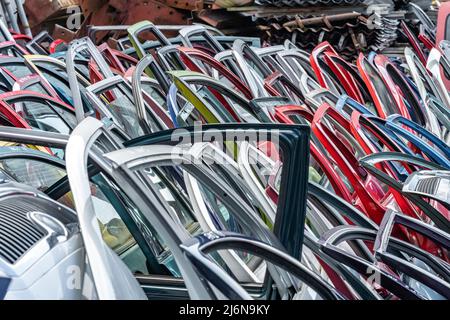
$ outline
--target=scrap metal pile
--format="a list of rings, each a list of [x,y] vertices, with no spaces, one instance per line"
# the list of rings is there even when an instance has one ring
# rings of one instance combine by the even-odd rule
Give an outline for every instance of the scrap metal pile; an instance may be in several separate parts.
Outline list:
[[[416,23],[422,32],[417,36],[403,20],[398,22],[410,43],[399,58],[391,59],[380,52],[360,53],[349,63],[329,42],[321,42],[309,53],[290,41],[263,47],[259,38],[228,36],[213,27],[199,24],[190,26],[157,25],[145,20],[129,26],[85,26],[88,36],[66,42],[42,32],[31,38],[11,30],[0,20],[0,281],[0,299],[316,299],[349,300],[450,299],[450,60],[450,42],[442,39],[433,22],[423,18]],[[113,32],[127,36],[96,44],[99,34]],[[83,279],[71,286],[74,272]]]
[[[360,52],[366,53],[373,51],[391,53],[393,48],[395,54],[402,50],[407,40],[398,21],[405,21],[415,34],[419,34],[421,23],[416,23],[431,15],[431,21],[436,21],[436,11],[431,0],[410,1],[400,0],[225,0],[207,0],[159,1],[135,0],[131,1],[119,0],[89,0],[51,1],[52,6],[45,6],[47,0],[27,0],[25,5],[29,18],[30,29],[37,33],[46,29],[55,38],[61,38],[68,42],[75,38],[79,38],[87,35],[89,25],[131,25],[142,20],[148,20],[159,25],[186,25],[194,23],[203,23],[218,29],[228,35],[261,37],[265,44],[275,45],[282,44],[287,38],[299,48],[310,51],[322,41],[328,41],[340,55],[350,61]],[[123,32],[105,32],[97,34],[96,43],[108,42],[110,46],[115,47],[115,41],[125,35]],[[78,19],[80,26],[75,26],[72,22]]]

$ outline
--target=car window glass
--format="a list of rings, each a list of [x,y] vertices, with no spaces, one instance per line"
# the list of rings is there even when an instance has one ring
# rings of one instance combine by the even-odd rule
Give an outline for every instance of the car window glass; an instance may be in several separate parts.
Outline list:
[[[32,101],[28,101],[24,102],[19,102],[14,104],[15,109],[24,119],[31,127],[40,130],[65,134],[69,134],[72,128],[64,121],[60,115],[51,108],[48,104],[44,102]],[[64,116],[68,115],[64,112]]]
[[[133,138],[140,136],[144,134],[144,132],[140,124],[135,104],[121,89],[116,87],[117,88],[100,93],[103,95],[97,94],[98,98],[102,99],[102,95],[107,96],[108,100],[106,103],[113,113],[118,119],[128,135]]]
[[[242,233],[245,232],[235,217],[237,213],[225,202],[214,193],[209,186],[202,181],[197,180],[202,199],[207,209],[211,219],[219,230],[225,230],[235,232]],[[238,255],[247,266],[254,272],[260,265],[259,260],[255,257],[244,252],[236,251]],[[217,256],[213,257],[219,262],[222,268],[226,269],[225,263]],[[223,173],[219,176],[223,176]],[[248,196],[247,192],[245,195]]]
[[[264,76],[262,72],[254,62],[250,59],[248,59],[246,58],[245,62],[246,62],[249,67],[250,67],[251,71],[255,73],[259,79],[264,79]],[[246,56],[245,53],[244,56]]]
[[[240,101],[235,97],[230,94],[226,91],[221,88],[222,87],[217,88],[214,86],[199,85],[201,86],[197,86],[197,93],[201,95],[203,99],[203,101],[210,105],[222,118],[225,122],[234,122],[236,121],[232,115],[227,110],[224,105],[212,92],[215,91],[225,100],[224,102],[227,106],[232,108],[240,118],[244,119],[247,122],[257,122],[256,118],[248,112],[249,106],[247,105],[243,105],[242,101]],[[236,92],[237,96],[240,93]]]
[[[370,102],[371,98],[369,93],[362,79],[359,74],[354,68],[344,61],[337,57],[331,56],[333,57],[329,57],[330,59],[341,67],[347,72],[351,75],[366,102]]]
[[[349,132],[343,127],[335,120],[332,118],[327,119],[329,120],[335,130],[335,133],[342,143],[344,143],[355,157],[358,159],[366,155],[363,149],[350,132]]]
[[[194,57],[190,56],[190,59],[194,61],[197,65],[203,69],[204,73],[208,75],[217,79],[218,80],[227,87],[232,89],[232,90],[240,92],[236,86],[224,76],[224,74],[215,68],[210,64],[203,61]]]
[[[423,113],[414,93],[413,93],[411,88],[406,81],[394,68],[391,64],[386,65],[386,69],[392,79],[400,91],[404,100],[406,105],[409,107],[412,118],[413,117],[414,121],[424,126],[426,122],[423,116]]]
[[[346,92],[341,84],[341,82],[337,76],[328,65],[322,59],[318,59],[318,63],[322,71],[323,78],[326,83],[327,87],[331,91],[332,91],[337,94],[343,94]]]
[[[62,178],[66,176],[65,170],[51,164],[35,160],[23,158],[9,158],[0,160],[0,169],[17,181],[31,186],[41,191],[45,191],[49,187]]]
[[[241,174],[236,172],[227,170],[226,167],[228,164],[223,165],[214,162],[212,163],[207,163],[203,162],[204,165],[206,165],[216,174],[232,188],[237,192],[242,199],[246,200],[248,204],[252,205],[254,200],[252,195],[246,190],[242,184],[242,178]],[[259,210],[263,210],[260,207]],[[238,174],[238,176],[235,175]]]
[[[189,39],[192,45],[192,47],[202,51],[211,55],[212,56],[216,53],[217,53],[215,49],[209,44],[209,42],[200,38],[198,39],[191,37],[191,39]]]
[[[316,75],[312,69],[309,64],[309,62],[307,63],[303,60],[298,57],[294,56],[284,56],[283,58],[286,60],[294,71],[300,77],[306,70],[306,74],[313,79],[316,79]]]
[[[184,227],[190,234],[195,235],[199,234],[201,232],[201,228],[196,220],[189,202],[182,187],[176,182],[178,178],[174,176],[181,174],[173,166],[160,166],[158,167],[147,167],[140,170],[148,180],[152,183],[169,206],[172,214]],[[167,267],[175,277],[180,277],[181,275],[174,259],[170,251],[159,236],[155,235],[158,246],[160,251],[155,254],[159,262]]]
[[[126,70],[132,67],[133,65],[128,59],[120,57],[119,55],[117,58],[120,62],[122,65]]]
[[[185,226],[187,230],[192,230],[193,233],[198,229],[198,225],[192,212],[192,208],[187,205],[189,203],[181,186],[177,184],[175,178],[170,180],[169,180],[167,176],[158,170],[150,168],[145,168],[144,172],[145,172],[150,180],[157,188],[164,200],[168,203],[174,214],[176,214],[180,222]],[[171,167],[165,167],[170,169],[170,172],[177,174],[176,169]]]
[[[142,82],[142,89],[154,99],[163,109],[168,110],[165,97],[160,91],[150,84],[145,82]]]
[[[64,119],[64,120],[72,129],[75,128],[78,123],[75,116],[74,112],[69,111],[64,107],[61,106],[54,102],[48,101],[46,102],[51,106],[53,111],[54,111],[61,116],[60,117]]]
[[[364,58],[362,65],[375,89],[380,100],[385,113],[389,115],[392,114],[398,113],[396,107],[395,109],[396,104],[391,96],[389,91],[384,82],[378,73],[372,65]]]
[[[204,184],[200,183],[200,188],[203,198],[208,209],[211,213],[215,213],[213,217],[220,219],[218,223],[222,225],[225,230],[241,233],[243,232],[240,226],[237,222],[233,217],[233,213],[227,206],[225,202],[220,199],[212,192]],[[243,261],[244,263],[248,265],[252,264],[252,260],[253,256],[248,254],[244,252],[237,252],[239,256]],[[252,269],[255,270],[255,268]]]
[[[21,57],[23,56],[21,52],[16,48],[11,46],[12,47],[2,48],[0,49],[0,53],[1,55],[5,55],[15,57]]]
[[[142,170],[158,189],[164,199],[169,205],[172,211],[188,232],[192,235],[196,235],[202,232],[200,225],[196,218],[189,198],[182,184],[180,184],[180,176],[179,167],[168,165],[146,168]],[[202,181],[197,180],[200,191],[200,196],[217,227],[222,230],[228,230],[238,232],[242,230],[235,217],[237,213],[225,202],[215,194],[209,186]],[[255,263],[251,256],[240,256],[246,264],[253,264]],[[218,263],[226,270],[228,269],[219,254],[215,258]],[[168,251],[161,255],[167,256],[169,251]]]
[[[181,107],[177,117],[178,117],[184,122],[188,125],[194,125],[196,121],[200,121],[203,122],[203,118],[196,108],[189,102],[185,99],[183,98],[181,99],[180,99],[182,103],[182,107]]]
[[[90,184],[94,208],[102,238],[109,247],[114,250],[134,274],[149,274],[149,263],[143,251],[131,233],[124,220],[123,215],[130,217],[134,221],[128,223],[135,223],[142,234],[155,257],[165,250],[158,240],[156,232],[147,224],[143,223],[144,219],[142,215],[130,200],[121,191],[117,186],[102,174],[97,174],[92,179]],[[75,209],[71,192],[68,192],[57,200],[57,201]],[[163,266],[165,261],[158,260]],[[177,270],[173,272],[177,274]]]
[[[428,145],[432,147],[434,151],[440,154],[445,157],[447,157],[446,153],[440,148],[435,146],[435,144],[424,136],[418,131],[415,130],[409,126],[403,125],[400,123],[398,123],[399,126],[411,133],[418,138],[422,140]],[[398,135],[401,140],[407,145],[409,144],[409,140],[400,135]]]
[[[72,104],[72,95],[65,70],[60,69],[59,67],[55,67],[49,64],[49,67],[44,67],[40,68],[40,70],[44,76],[57,92],[60,97],[67,103]],[[82,96],[81,96],[84,108],[86,112],[94,109],[91,104],[87,99],[85,95],[86,91],[85,84],[81,82],[78,77],[78,81]]]
[[[3,93],[10,92],[11,90],[11,88],[9,88],[6,86],[0,83],[0,94]]]
[[[90,73],[89,68],[87,63],[82,62],[78,62],[78,64],[76,60],[76,70],[82,74],[86,79],[87,79],[91,78],[89,76]]]
[[[102,236],[107,245],[117,253],[127,265],[133,273],[149,274],[145,262],[146,259],[144,255],[135,240],[118,213],[105,195],[100,187],[92,187],[94,195],[93,199],[95,211],[97,215],[99,225]]]
[[[450,81],[450,65],[448,62],[447,57],[443,56],[442,57],[439,61],[441,69],[441,74],[445,80]]]
[[[32,74],[32,73],[28,67],[23,64],[13,63],[9,63],[2,66],[2,67],[6,69],[11,73],[13,74],[16,79],[23,78]]]
[[[218,113],[223,121],[230,122],[234,122],[234,118],[227,111],[224,106],[218,99],[207,87],[203,86],[201,86],[201,87],[197,89],[197,94]]]
[[[2,114],[0,114],[0,126],[13,126],[13,124]]]
[[[42,94],[46,94],[47,96],[48,92],[47,91],[41,83],[37,82],[30,85],[25,88],[24,89],[24,90],[28,90],[36,92]]]
[[[59,89],[61,91],[68,97],[72,96],[71,95],[70,87],[63,81],[57,76],[53,73],[45,69],[41,69],[40,71],[41,71],[43,75],[53,87],[57,90]]]

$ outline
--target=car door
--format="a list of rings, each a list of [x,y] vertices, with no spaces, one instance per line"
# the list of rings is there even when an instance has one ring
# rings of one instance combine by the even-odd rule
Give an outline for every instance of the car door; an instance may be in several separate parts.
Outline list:
[[[267,231],[263,231],[266,229],[258,227],[256,229],[252,229],[253,231],[251,232],[256,232],[267,239],[271,239],[272,235],[271,237],[270,234],[267,234]],[[128,192],[132,190],[125,191],[129,196],[131,200],[134,200],[134,203],[137,199],[137,195],[135,192],[129,193]],[[115,180],[120,179],[122,179],[119,177],[126,177],[119,172],[112,171],[112,173],[111,174],[116,177]],[[177,249],[178,251],[178,247],[176,246],[174,247],[170,246],[170,249],[173,255],[174,250],[175,252],[175,259],[177,259],[176,252]],[[292,246],[293,245],[292,240],[292,236],[289,236],[289,241],[288,246]],[[118,160],[118,159],[122,157],[116,152],[113,158]],[[156,202],[152,201],[153,202],[148,202],[148,204],[153,203],[155,204],[160,203],[161,200],[156,200]],[[298,213],[298,206],[296,206],[294,211],[295,211],[294,215],[297,215]],[[244,208],[243,203],[234,208]],[[297,237],[301,234],[297,233],[300,231],[299,230],[295,230],[296,237]],[[210,183],[216,180],[209,180],[210,186],[211,186],[215,185]],[[194,169],[194,171],[198,178],[198,174],[202,171],[197,171],[196,173]],[[178,263],[178,265],[180,268],[180,271],[183,272],[183,269],[181,269],[184,266],[180,266]],[[120,185],[123,185],[123,183],[125,180],[120,180]],[[140,186],[136,185],[136,187],[141,188],[145,186]],[[283,237],[288,237],[287,235],[283,234]],[[116,159],[116,155],[120,157]],[[132,153],[130,153],[129,156],[132,156]],[[172,227],[170,228],[173,228],[173,223],[172,221]],[[127,154],[123,154],[126,155],[128,158],[128,155]],[[230,189],[228,192],[232,192]],[[145,211],[141,211],[144,213],[145,215]],[[248,223],[251,220],[247,220]],[[184,234],[182,233],[187,231],[184,231],[180,234]],[[175,235],[171,235],[172,238]],[[272,239],[271,241],[275,240],[276,239]],[[234,199],[233,197],[229,199]],[[236,198],[236,202],[237,200],[239,198]],[[161,230],[159,227],[158,230]],[[69,174],[70,176],[70,172],[69,170]],[[129,181],[128,178],[126,180]],[[277,228],[276,226],[275,224],[275,228]],[[187,281],[186,277],[185,280],[186,281]],[[145,153],[144,151],[143,156]],[[150,218],[149,216],[147,219]],[[245,218],[248,219],[249,217]],[[86,119],[85,123],[87,121]],[[147,193],[146,193],[147,195],[149,194]],[[269,236],[269,238],[266,237]],[[288,129],[291,130],[293,129]],[[124,151],[126,150],[121,150]],[[290,191],[285,191],[288,192]],[[172,219],[174,218],[169,218]],[[285,232],[287,231],[286,229]]]
[[[160,135],[155,135],[154,138],[147,137],[143,137],[135,140],[137,144],[141,144],[142,143],[147,144],[152,142],[158,144],[162,143],[173,144],[174,142],[171,137],[172,136],[168,133],[164,133],[164,136]],[[177,137],[176,141],[178,141],[178,139],[187,134],[185,131],[184,135],[180,133]],[[279,186],[278,184],[277,190],[279,190]],[[133,144],[133,141],[129,142]],[[242,147],[240,150],[242,151]],[[211,127],[212,126],[208,127],[211,128]]]
[[[233,122],[237,120],[248,119],[251,121],[257,121],[255,117],[250,104],[248,100],[239,94],[216,80],[199,73],[184,71],[172,71],[170,73],[174,79],[174,83],[182,95],[197,109],[200,114],[208,123]],[[232,114],[238,115],[240,119],[235,119]],[[189,108],[184,110],[189,113]],[[197,85],[200,89],[194,89]],[[187,118],[189,114],[183,116]],[[233,111],[231,114],[229,110]]]

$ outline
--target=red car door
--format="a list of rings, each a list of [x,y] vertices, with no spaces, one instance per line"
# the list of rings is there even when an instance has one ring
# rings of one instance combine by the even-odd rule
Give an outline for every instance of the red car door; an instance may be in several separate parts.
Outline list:
[[[320,150],[313,141],[310,141],[310,151],[311,155],[320,167],[330,182],[336,194],[351,203],[351,194],[347,187],[330,161]],[[314,115],[304,106],[289,105],[287,106],[279,106],[275,107],[275,114],[274,116],[275,120],[281,123],[292,124],[297,124],[296,117],[301,117],[310,123],[313,121]]]
[[[317,76],[318,80],[322,87],[329,89],[325,76],[326,71],[322,69],[321,62],[327,65],[331,74],[328,75],[335,79],[343,88],[350,97],[362,104],[364,104],[364,99],[355,80],[349,72],[342,67],[342,63],[346,63],[331,46],[328,42],[325,41],[316,46],[312,52],[310,58],[311,64]],[[339,61],[341,65],[337,63]]]
[[[102,54],[105,59],[108,63],[110,67],[118,71],[122,75],[131,67],[136,65],[139,61],[134,58],[117,50],[110,48],[107,43],[103,43],[97,47]]]
[[[439,47],[440,42],[443,40],[449,40],[450,42],[450,2],[441,2],[438,13],[437,23],[436,40],[436,47]]]
[[[204,52],[195,48],[183,47],[179,46],[178,49],[180,56],[182,60],[190,70],[198,72],[205,73],[205,71],[201,69],[195,61],[197,59],[211,68],[217,70],[217,72],[227,80],[239,91],[243,94],[246,98],[251,99],[253,98],[251,92],[245,84],[233,73],[223,64]]]

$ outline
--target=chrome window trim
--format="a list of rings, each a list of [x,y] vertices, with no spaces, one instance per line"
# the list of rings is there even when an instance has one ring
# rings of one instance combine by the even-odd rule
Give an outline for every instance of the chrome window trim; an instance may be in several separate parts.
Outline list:
[[[143,91],[141,83],[141,78],[142,74],[147,67],[151,63],[155,61],[151,55],[145,55],[138,63],[134,71],[133,71],[131,83],[132,91],[138,117],[144,123],[149,124],[148,120],[144,102],[143,95]],[[152,131],[147,129],[146,131]]]
[[[168,38],[162,33],[160,29],[151,22],[147,20],[144,20],[127,27],[128,37],[132,45],[135,49],[138,58],[142,58],[146,55],[146,51],[143,46],[138,37],[138,34],[143,32],[147,30],[153,34],[156,38],[159,43],[163,46],[169,45],[171,44]],[[119,43],[123,43],[120,40]]]
[[[364,157],[359,160],[360,165],[372,175],[395,190],[401,193],[404,184],[376,168],[377,164],[384,161],[395,161],[402,162],[425,168],[431,170],[447,170],[444,167],[416,156],[404,154],[399,152],[379,152]],[[438,227],[446,231],[450,231],[450,222],[437,210],[425,200],[414,194],[406,192],[403,196],[411,201],[425,213],[433,222]]]
[[[73,130],[66,147],[66,164],[67,172],[79,222],[80,228],[84,242],[85,248],[97,294],[100,299],[145,299],[145,296],[137,281],[126,266],[120,259],[107,245],[104,241],[101,234],[97,223],[89,181],[87,166],[87,162],[90,151],[97,138],[101,135],[104,126],[102,122],[89,117],[84,120]],[[120,277],[115,276],[117,272],[122,273]]]
[[[4,37],[6,41],[11,41],[15,42],[14,38],[13,37],[8,28],[4,22],[3,19],[0,19],[0,31]]]
[[[35,63],[43,62],[65,70],[67,69],[64,61],[49,56],[39,55],[24,55],[25,62],[33,68],[37,73],[41,75],[41,77],[45,77],[42,73],[39,68]],[[91,85],[90,84],[90,83],[80,72],[76,71],[76,76],[79,81],[85,86]]]
[[[225,65],[232,72],[246,83],[244,74],[242,72],[240,68],[238,67],[234,58],[232,49],[228,49],[222,51],[218,53],[214,56],[214,59]],[[213,75],[214,78],[219,79],[218,71],[214,70]]]
[[[169,73],[178,78],[183,84],[185,86],[206,106],[210,106],[210,103],[205,102],[203,98],[199,97],[196,92],[192,87],[192,81],[196,86],[197,84],[213,88],[213,89],[220,91],[218,92],[239,103],[240,107],[246,111],[251,117],[251,119],[257,121],[250,106],[249,100],[244,97],[239,93],[234,91],[217,80],[213,78],[203,74],[195,72],[171,71]],[[224,121],[220,115],[220,113],[214,108],[212,109],[208,108],[209,112],[211,112],[218,120]],[[243,113],[236,109],[233,104],[229,104],[230,106],[238,115]],[[225,92],[226,94],[220,92],[221,91]]]
[[[75,109],[77,121],[81,122],[85,117],[79,85],[76,74],[76,70],[75,59],[81,51],[87,50],[97,65],[101,73],[107,78],[114,76],[106,61],[93,43],[88,37],[85,37],[80,39],[74,40],[68,45],[65,62],[66,62],[66,68],[70,87],[73,99],[73,104]]]
[[[309,76],[307,73],[300,75],[300,81],[299,86],[301,91],[305,97],[312,91],[317,89],[321,88],[321,87],[317,81]]]
[[[352,254],[340,248],[339,245],[355,238],[358,240],[372,240],[377,236],[377,231],[355,226],[340,226],[332,229],[326,233],[320,238],[319,243],[322,250],[336,260],[341,261],[344,265],[348,265],[357,272],[364,274],[368,272],[372,274],[375,272],[380,276],[380,281],[386,286],[388,284],[390,288],[388,290],[392,292],[392,287],[395,291],[393,293],[403,299],[423,299],[424,297],[413,289],[383,269],[379,267],[377,262],[372,261],[368,261],[358,256]],[[393,242],[400,240],[392,239]]]
[[[121,76],[117,75],[103,80],[102,80],[86,88],[86,95],[93,105],[107,118],[111,120],[119,127],[120,127],[123,132],[123,134],[127,135],[124,130],[123,125],[120,121],[109,108],[104,103],[97,95],[99,91],[102,91],[115,86],[118,84],[128,84]]]
[[[188,151],[195,157],[193,158],[209,162],[216,161],[219,163],[224,162],[227,164],[222,166],[225,171],[235,176],[239,183],[245,190],[245,191],[254,196],[257,204],[259,206],[267,213],[271,216],[271,223],[274,223],[275,219],[276,207],[273,203],[267,204],[268,200],[264,190],[260,188],[256,189],[249,184],[239,163],[237,162],[228,155],[211,143],[206,142],[202,143],[195,143]],[[245,158],[247,154],[245,153],[241,156],[243,151],[242,144],[247,143],[243,140],[239,148],[239,158]],[[210,229],[215,231],[214,225],[209,218],[208,224]],[[201,215],[208,217],[208,212],[204,209]],[[195,179],[191,175],[189,180]],[[248,165],[248,160],[245,161]]]
[[[11,127],[0,126],[0,140],[17,143],[30,144],[64,149],[66,145],[69,138],[69,135],[58,133],[49,132],[37,130],[19,128]]]
[[[153,79],[147,77],[142,80],[142,74],[147,67],[151,64],[156,63],[153,57],[149,54],[143,57],[138,63],[135,68],[132,74],[131,83],[131,88],[138,117],[141,121],[143,123],[147,124],[148,128],[144,128],[144,131],[151,132],[150,126],[145,103],[143,95],[145,94],[147,98],[152,100],[156,106],[160,109],[161,112],[165,114],[169,117],[166,110],[161,107],[152,97],[143,90],[142,86],[142,82],[150,81],[152,82],[154,81],[160,85],[162,83],[157,82]],[[161,120],[160,122],[158,116],[155,116],[158,122],[163,129],[167,129],[169,127]],[[162,89],[167,92],[166,88]],[[169,85],[168,81],[166,85]]]
[[[440,97],[441,99],[447,107],[450,106],[450,96],[447,90],[441,75],[441,62],[443,66],[447,66],[447,72],[450,72],[450,64],[446,58],[440,53],[438,49],[434,48],[430,51],[427,62],[426,67],[430,72],[432,76],[435,81],[437,88],[439,91]]]
[[[374,243],[374,249],[377,259],[382,262],[391,265],[412,278],[426,285],[434,291],[448,299],[450,298],[450,285],[448,281],[450,277],[450,265],[443,260],[439,261],[439,259],[420,249],[408,243],[403,244],[409,252],[410,258],[415,255],[427,262],[428,267],[437,273],[446,278],[445,280],[423,268],[414,264],[410,259],[400,258],[387,250],[392,240],[397,245],[400,241],[390,236],[393,228],[395,224],[400,224],[420,233],[424,235],[440,246],[448,250],[450,247],[450,236],[446,233],[428,224],[400,213],[393,210],[388,210],[385,214],[382,221]]]
[[[223,46],[211,35],[213,33],[223,36],[224,34],[216,28],[207,25],[199,24],[183,27],[179,32],[183,45],[187,47],[194,47],[190,39],[191,37],[196,36],[202,35],[205,39],[208,44],[217,52],[224,50]]]
[[[192,175],[197,179],[201,179],[204,182],[220,197],[223,190],[227,190],[227,202],[237,215],[240,224],[250,230],[261,239],[275,246],[281,246],[279,241],[266,225],[262,223],[261,219],[237,194],[234,190],[227,188],[227,184],[210,170],[196,163],[195,158],[187,151],[179,147],[163,145],[143,145],[114,151],[104,155],[116,167],[126,168],[127,174],[132,174],[133,170],[158,165],[171,165],[174,163],[179,164]],[[293,280],[283,274],[277,275],[284,280],[286,284]],[[290,287],[285,285],[284,288]]]
[[[273,170],[276,164],[273,160],[268,157],[262,152],[257,149],[257,148],[246,141],[242,141],[239,146],[239,152],[237,161],[239,170],[247,184],[250,186],[250,189],[255,189],[260,192],[252,192],[257,199],[262,204],[265,211],[267,213],[271,223],[275,222],[276,209],[276,205],[269,198],[254,173],[249,161],[252,157],[251,153],[258,154],[257,158],[266,162],[265,166],[269,167],[269,170]]]
[[[183,61],[180,59],[178,50],[179,46],[180,45],[167,45],[157,50],[156,54],[161,65],[163,69],[167,71],[172,70],[174,70],[171,66],[166,57],[167,56],[174,55],[178,61],[176,61],[182,65],[184,65]]]
[[[266,259],[270,260],[269,265],[275,265],[279,268],[285,269],[282,271],[293,273],[293,276],[298,277],[303,282],[312,287],[321,291],[319,294],[328,299],[338,300],[343,298],[335,289],[330,286],[319,276],[311,271],[300,262],[280,249],[269,244],[243,235],[229,232],[209,232],[194,238],[182,244],[182,248],[193,263],[203,265],[203,271],[202,276],[209,280],[216,281],[215,286],[224,289],[227,298],[238,299],[247,299],[251,298],[245,290],[228,275],[220,272],[220,269],[205,255],[212,251],[224,249],[242,249],[260,255],[265,251]],[[206,273],[207,268],[213,275]],[[283,261],[285,265],[280,262]],[[280,285],[276,282],[278,287]]]
[[[430,86],[433,93],[437,98],[439,94],[435,84],[426,70],[416,56],[411,48],[405,47],[404,55],[408,65],[410,73],[411,74],[419,92],[420,97],[425,107],[421,109],[425,111],[425,116],[428,121],[427,122],[426,128],[436,135],[440,138],[443,138],[442,131],[439,124],[438,120],[435,114],[433,113],[434,109],[428,104],[429,98],[428,98],[430,93],[428,93],[423,82],[422,77],[425,78],[425,82]]]
[[[299,88],[302,88],[299,84],[301,80],[301,74],[307,74],[311,77],[313,73],[309,74],[297,60],[301,60],[305,61],[305,56],[296,49],[287,49],[289,50],[284,50],[276,53],[276,58],[280,64],[286,71],[290,76],[292,81],[298,84]],[[300,75],[296,73],[287,60],[287,58],[294,59],[295,67],[301,71]],[[308,65],[309,63],[309,59],[307,59]],[[302,93],[305,94],[305,92]]]

